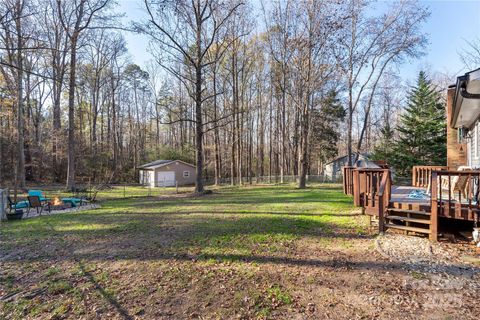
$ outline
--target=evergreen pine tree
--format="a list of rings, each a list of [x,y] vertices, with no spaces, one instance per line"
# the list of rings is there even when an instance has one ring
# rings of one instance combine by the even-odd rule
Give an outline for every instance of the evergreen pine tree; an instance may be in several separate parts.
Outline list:
[[[380,134],[380,142],[375,146],[372,155],[369,157],[373,160],[381,160],[386,161],[386,163],[390,164],[394,162],[395,154],[395,147],[392,141],[394,137],[394,128],[392,128],[388,122],[380,129],[381,136]]]
[[[334,90],[330,90],[321,100],[319,104],[319,108],[314,109],[311,114],[312,120],[311,138],[312,146],[312,151],[317,154],[318,157],[321,162],[325,162],[338,154],[337,145],[340,135],[340,124],[345,117],[346,113],[342,105],[338,96],[338,92]]]
[[[408,105],[405,110],[405,113],[401,115],[400,123],[397,129],[399,133],[399,137],[395,143],[394,147],[395,157],[392,158],[392,164],[400,176],[409,176],[413,165],[446,165],[446,126],[445,107],[441,100],[439,93],[435,90],[423,71],[419,75],[416,85],[409,94],[408,99]]]

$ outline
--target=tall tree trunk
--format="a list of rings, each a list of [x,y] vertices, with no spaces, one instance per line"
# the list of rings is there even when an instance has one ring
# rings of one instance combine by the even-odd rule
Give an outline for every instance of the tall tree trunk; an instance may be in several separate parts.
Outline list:
[[[17,128],[18,132],[17,143],[17,154],[18,158],[17,165],[17,182],[19,187],[23,189],[25,188],[25,173],[24,132],[24,118],[23,95],[23,49],[22,26],[22,18],[23,4],[21,0],[17,0],[15,10],[16,12],[15,21],[17,37],[17,53],[16,57],[17,61],[17,87],[16,93],[17,115]]]
[[[58,182],[60,178],[60,173],[57,165],[58,161],[58,150],[59,136],[61,133],[61,109],[60,105],[61,101],[61,89],[63,77],[59,77],[57,73],[58,64],[57,53],[54,53],[52,65],[53,71],[52,95],[53,105],[53,125],[52,148],[52,170],[51,170],[53,182]]]
[[[195,193],[204,193],[203,176],[203,130],[202,107],[202,69],[202,33],[201,35],[203,21],[197,15],[196,40],[196,53],[195,82],[195,132],[196,154],[196,176]],[[198,3],[197,2],[199,8],[199,1]]]
[[[72,34],[71,42],[70,66],[69,75],[68,110],[68,160],[67,177],[67,181],[66,185],[69,190],[75,190],[75,150],[76,146],[75,141],[75,123],[74,119],[75,113],[74,107],[75,103],[75,96],[76,74],[76,58],[77,44],[78,34]]]

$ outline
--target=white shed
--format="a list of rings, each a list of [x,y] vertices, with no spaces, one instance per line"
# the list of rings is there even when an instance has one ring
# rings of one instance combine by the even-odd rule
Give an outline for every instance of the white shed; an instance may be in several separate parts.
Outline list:
[[[138,167],[139,171],[139,182],[144,185],[148,185],[152,187],[165,187],[172,186],[192,185],[195,183],[196,175],[196,167],[193,165],[180,160],[157,160]]]

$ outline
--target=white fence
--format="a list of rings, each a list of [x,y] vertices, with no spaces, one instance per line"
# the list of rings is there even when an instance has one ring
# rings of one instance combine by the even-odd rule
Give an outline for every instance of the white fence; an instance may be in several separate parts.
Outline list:
[[[6,212],[7,210],[7,190],[3,189],[0,189],[0,220],[3,221],[7,220]]]

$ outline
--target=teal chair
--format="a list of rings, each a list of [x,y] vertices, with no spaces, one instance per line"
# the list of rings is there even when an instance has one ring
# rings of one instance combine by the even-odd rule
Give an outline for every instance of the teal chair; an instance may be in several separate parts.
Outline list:
[[[41,202],[44,202],[48,200],[48,198],[44,197],[42,191],[40,190],[29,190],[28,192],[28,196],[34,196],[39,197]]]
[[[15,203],[10,197],[7,197],[9,211],[10,215],[13,211],[14,212],[19,209],[25,209],[29,208],[29,202],[27,201],[20,201]]]
[[[66,203],[70,203],[72,207],[77,207],[83,205],[83,199],[79,198],[75,198],[71,197],[72,198],[61,198],[62,202]]]

